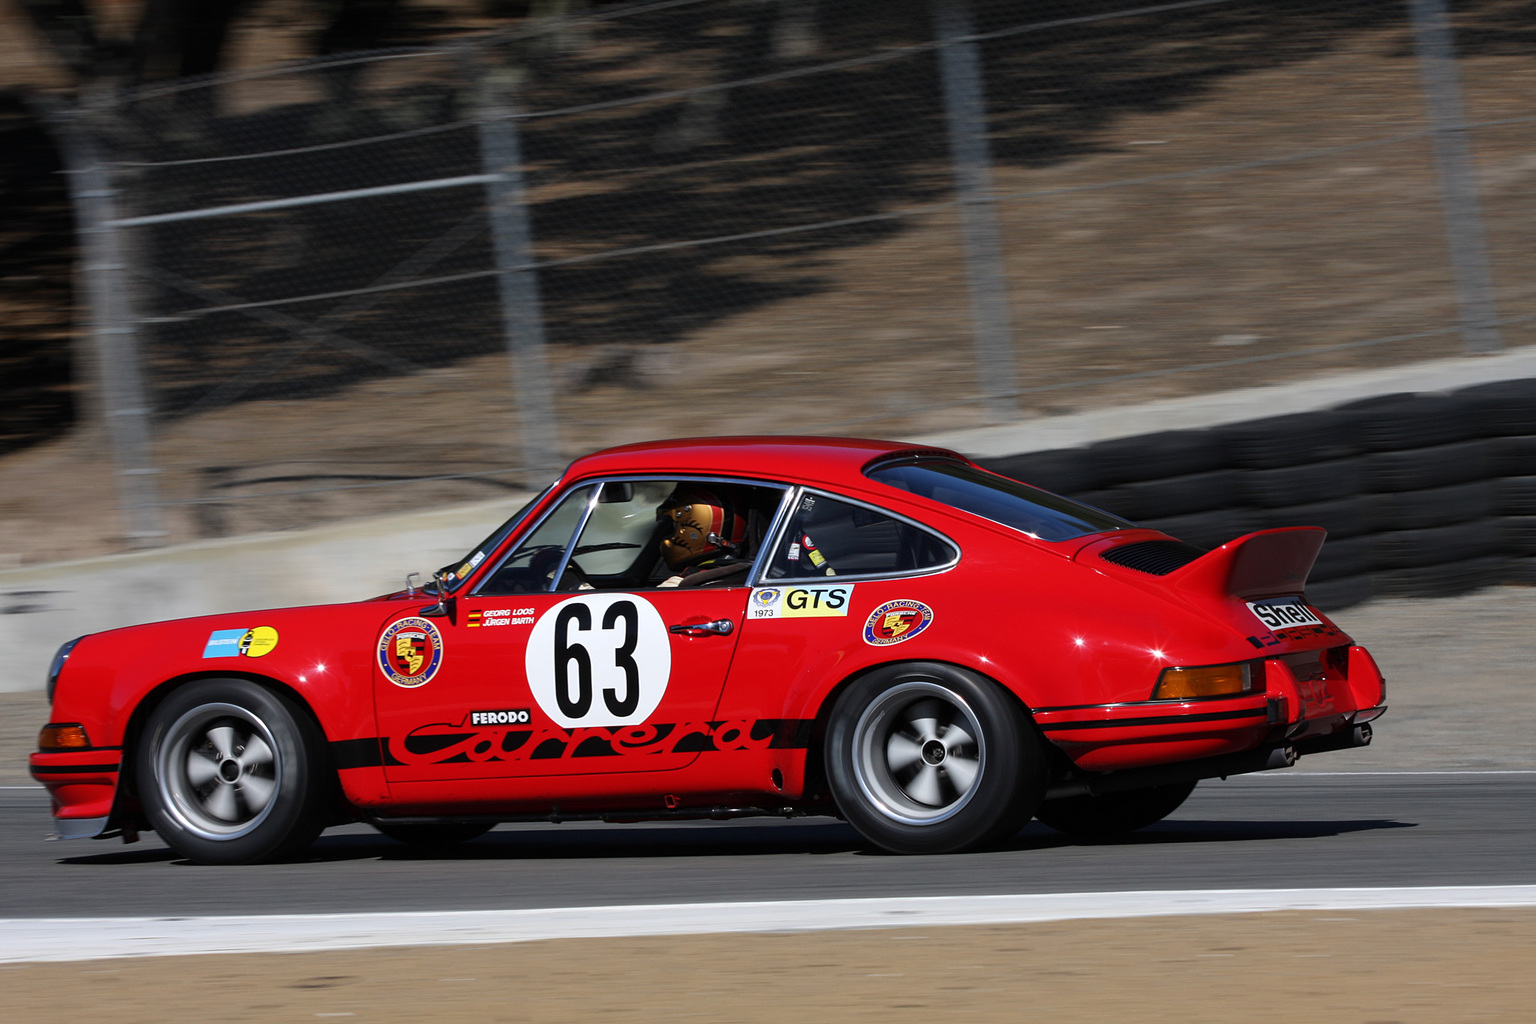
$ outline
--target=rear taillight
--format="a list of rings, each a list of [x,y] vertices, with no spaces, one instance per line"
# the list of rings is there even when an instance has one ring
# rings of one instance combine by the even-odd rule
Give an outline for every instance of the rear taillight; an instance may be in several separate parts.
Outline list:
[[[1237,695],[1264,690],[1263,661],[1255,661],[1212,666],[1166,668],[1160,675],[1151,697],[1155,700],[1183,700]]]

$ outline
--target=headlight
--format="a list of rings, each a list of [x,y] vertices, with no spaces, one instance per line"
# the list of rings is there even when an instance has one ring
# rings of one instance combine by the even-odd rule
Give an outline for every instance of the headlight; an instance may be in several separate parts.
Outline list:
[[[1263,665],[1261,661],[1201,667],[1166,668],[1161,674],[1151,697],[1155,700],[1190,699],[1235,695],[1264,689]]]
[[[85,637],[78,637],[67,642],[60,647],[53,658],[48,671],[47,684],[46,689],[48,700],[52,702],[59,676],[72,650]]]

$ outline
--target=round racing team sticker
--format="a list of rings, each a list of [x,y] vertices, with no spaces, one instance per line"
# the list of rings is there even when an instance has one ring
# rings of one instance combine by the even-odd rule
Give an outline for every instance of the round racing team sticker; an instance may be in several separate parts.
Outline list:
[[[886,602],[875,608],[866,621],[863,633],[864,642],[874,646],[886,646],[906,641],[923,632],[933,621],[934,611],[923,602],[907,599],[899,599]]]
[[[398,686],[409,688],[419,687],[429,682],[440,668],[443,651],[442,638],[435,624],[425,618],[411,617],[395,621],[385,630],[380,639],[377,653],[380,666],[391,682]]]

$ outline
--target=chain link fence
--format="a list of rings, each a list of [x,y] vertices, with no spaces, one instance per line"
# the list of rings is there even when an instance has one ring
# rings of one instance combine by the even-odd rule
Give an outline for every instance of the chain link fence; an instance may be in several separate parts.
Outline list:
[[[145,89],[80,106],[62,121],[94,325],[90,343],[118,484],[124,543],[150,545],[482,498],[539,485],[568,458],[607,444],[665,436],[764,432],[910,435],[1531,343],[1536,303],[1527,255],[1536,249],[1536,11],[1525,0],[1207,0],[1139,5],[1130,0],[1017,3],[989,0],[676,0],[551,20],[433,50],[377,53]]]

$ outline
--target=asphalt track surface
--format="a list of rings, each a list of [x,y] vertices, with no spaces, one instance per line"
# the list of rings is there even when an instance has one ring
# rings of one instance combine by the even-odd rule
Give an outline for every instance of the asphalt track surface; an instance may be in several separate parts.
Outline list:
[[[153,916],[513,909],[720,901],[1205,889],[1536,884],[1536,772],[1306,775],[1282,772],[1207,783],[1170,819],[1118,842],[1076,843],[1036,822],[998,850],[946,857],[897,857],[870,850],[849,827],[829,818],[664,824],[504,826],[449,853],[423,854],[359,826],[330,830],[300,862],[243,867],[188,865],[149,833],[135,846],[112,841],[44,842],[52,824],[40,789],[0,789],[0,917]]]

